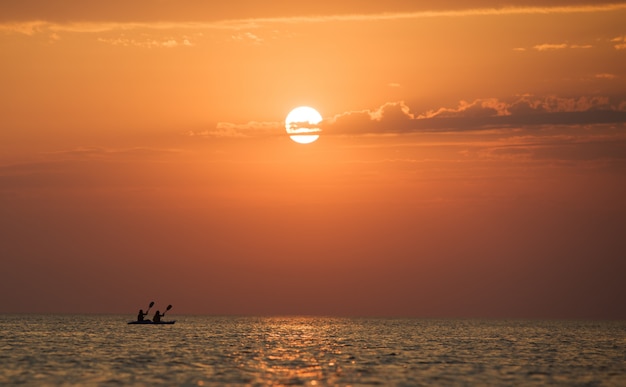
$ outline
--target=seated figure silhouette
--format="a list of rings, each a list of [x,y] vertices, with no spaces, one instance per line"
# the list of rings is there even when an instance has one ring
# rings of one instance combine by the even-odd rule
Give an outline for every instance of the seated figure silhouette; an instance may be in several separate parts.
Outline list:
[[[161,312],[157,310],[154,316],[152,321],[155,323],[159,323],[161,321],[161,317],[165,315],[159,313]]]
[[[144,313],[142,309],[140,309],[137,316],[137,321],[144,321],[144,317],[147,316],[148,312]]]

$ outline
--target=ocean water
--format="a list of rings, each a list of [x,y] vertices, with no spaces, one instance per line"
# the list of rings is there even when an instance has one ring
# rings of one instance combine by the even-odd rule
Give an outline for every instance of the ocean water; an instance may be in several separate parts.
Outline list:
[[[0,315],[0,385],[100,385],[104,386],[135,385],[157,386],[286,385],[338,385],[342,386],[387,385],[395,386],[446,385],[503,385],[626,386],[626,322],[526,321],[389,319],[364,319],[301,317],[270,318],[177,316],[176,325],[126,325],[131,316],[71,315]]]

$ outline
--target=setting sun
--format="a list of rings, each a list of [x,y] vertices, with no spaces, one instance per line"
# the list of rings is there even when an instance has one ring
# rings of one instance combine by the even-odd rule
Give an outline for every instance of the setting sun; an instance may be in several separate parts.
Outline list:
[[[288,114],[285,121],[286,131],[290,134],[290,138],[294,141],[301,144],[306,144],[314,142],[319,138],[319,134],[311,134],[314,133],[319,133],[320,129],[316,126],[322,121],[322,117],[318,111],[308,106],[302,106],[294,109]]]

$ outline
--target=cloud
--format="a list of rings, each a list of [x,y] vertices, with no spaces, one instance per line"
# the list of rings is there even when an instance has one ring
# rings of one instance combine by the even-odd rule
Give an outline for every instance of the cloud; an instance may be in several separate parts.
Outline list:
[[[553,128],[549,130],[521,135],[508,137],[504,136],[495,141],[476,147],[476,155],[483,159],[528,161],[533,160],[550,160],[559,162],[576,161],[602,161],[616,163],[615,166],[624,165],[626,144],[626,137],[623,133],[615,132],[609,134],[610,130],[606,127],[596,126],[594,131],[582,128],[573,130],[569,128],[566,132]]]
[[[626,36],[621,36],[611,39],[611,42],[615,43],[614,44],[614,48],[618,50],[622,50],[626,49]]]
[[[98,38],[98,42],[104,43],[116,46],[150,48],[173,48],[183,46],[189,47],[194,45],[187,39],[177,40],[172,38],[160,39],[161,40],[153,39],[146,39],[140,40],[123,37],[118,37],[116,38]]]
[[[594,77],[598,79],[606,79],[611,80],[616,78],[617,77],[615,74],[607,73],[598,73],[600,74],[595,74]]]
[[[365,110],[348,112],[336,115],[330,119],[322,121],[320,126],[324,132],[327,129],[334,133],[338,128],[340,133],[376,133],[380,134],[387,133],[395,133],[394,128],[405,127],[409,126],[411,122],[415,120],[415,115],[411,112],[409,107],[403,101],[387,103],[374,110]]]
[[[604,4],[592,4],[536,7],[523,4],[517,6],[447,9],[428,9],[400,12],[378,12],[355,14],[319,13],[315,16],[293,16],[236,18],[228,17],[242,12],[214,17],[208,12],[209,17],[202,17],[197,14],[182,14],[178,12],[167,12],[163,14],[175,14],[179,16],[168,21],[159,16],[158,20],[149,20],[145,12],[136,15],[136,21],[127,20],[134,14],[129,13],[125,20],[118,17],[118,21],[112,16],[106,21],[101,21],[102,17],[94,11],[85,15],[77,15],[72,18],[46,17],[44,13],[27,11],[12,20],[7,16],[0,24],[0,32],[34,35],[38,33],[58,32],[97,33],[116,31],[147,30],[205,30],[214,29],[243,31],[254,29],[273,24],[308,24],[335,22],[370,22],[394,20],[414,20],[430,18],[454,18],[484,16],[561,14],[606,12],[626,10],[626,3],[606,3]],[[113,15],[127,15],[123,13],[108,12]],[[34,20],[28,20],[29,15],[33,15]],[[158,15],[151,11],[150,15]]]
[[[418,119],[424,119],[438,117],[458,117],[462,116],[467,117],[476,117],[501,116],[510,115],[507,104],[495,98],[490,98],[488,99],[478,99],[470,103],[466,101],[460,101],[459,105],[455,108],[447,108],[443,107],[436,110],[428,111],[418,116]]]
[[[535,96],[527,94],[507,100],[495,98],[476,99],[470,102],[461,100],[456,107],[443,107],[416,114],[404,101],[388,102],[375,109],[368,109],[344,112],[324,120],[316,126],[327,135],[396,135],[415,132],[483,130],[552,125],[574,125],[626,123],[626,100],[611,102],[610,98],[601,96],[585,96],[568,98],[555,96]],[[282,135],[286,134],[283,122],[260,122],[252,121],[244,124],[219,122],[213,130],[191,131],[187,135],[208,138],[247,138]]]
[[[550,96],[541,97],[530,95],[523,95],[507,101],[496,98],[477,99],[470,102],[462,101],[455,107],[443,107],[418,114],[413,113],[404,101],[386,103],[377,109],[345,112],[323,121],[321,127],[328,134],[397,134],[414,132],[439,130],[454,131],[546,125],[575,125],[617,123],[626,123],[626,101],[611,102],[608,97],[594,96],[584,96],[573,98]]]
[[[0,32],[9,33],[17,33],[29,36],[32,36],[41,32],[50,33],[50,27],[52,23],[41,21],[26,21],[24,22],[18,22],[0,23]]]
[[[551,51],[567,49],[589,49],[594,47],[588,44],[569,44],[565,43],[559,44],[551,44],[547,43],[545,44],[541,44],[533,46],[533,49],[539,51]],[[525,49],[515,49],[522,51]]]
[[[264,40],[256,35],[250,32],[243,32],[245,33],[240,33],[235,35],[231,35],[233,40],[242,42],[245,41],[250,42],[254,44],[260,44],[264,42]]]
[[[562,44],[549,44],[545,43],[547,44],[542,44],[533,46],[533,50],[534,49],[538,51],[546,51],[559,50],[564,49],[568,47],[568,45],[564,43]]]
[[[519,115],[526,114],[551,113],[568,112],[582,112],[596,110],[606,110],[608,111],[613,109],[609,102],[609,98],[596,96],[591,97],[583,96],[576,98],[565,98],[554,96],[548,96],[540,98],[528,95],[524,95],[512,103],[507,108],[511,115],[515,114]]]
[[[416,114],[404,101],[388,102],[375,109],[368,109],[344,112],[325,119],[316,126],[327,135],[396,135],[415,132],[483,130],[553,125],[574,125],[626,123],[626,100],[614,101],[607,97],[601,96],[562,97],[554,96],[537,96],[526,94],[507,100],[495,98],[477,99],[471,102],[461,101],[454,107],[443,107]],[[284,122],[260,122],[252,121],[244,124],[219,122],[213,130],[191,131],[187,135],[210,138],[246,138],[285,135]],[[303,124],[298,127],[310,127]]]
[[[71,149],[44,153],[47,156],[52,156],[55,160],[66,159],[80,159],[78,160],[118,157],[124,158],[147,157],[153,156],[160,157],[169,154],[174,154],[182,152],[180,149],[170,148],[156,148],[144,147],[122,148],[85,147],[79,147]]]
[[[213,130],[190,131],[186,134],[193,136],[209,138],[238,138],[259,137],[276,135],[285,133],[284,123],[280,122],[262,122],[252,121],[247,123],[241,124],[225,122],[219,122]]]

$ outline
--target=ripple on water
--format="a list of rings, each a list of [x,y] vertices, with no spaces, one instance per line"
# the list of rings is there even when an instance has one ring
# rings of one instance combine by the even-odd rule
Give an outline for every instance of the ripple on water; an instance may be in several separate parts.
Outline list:
[[[294,385],[465,385],[469,384],[544,385],[626,385],[626,322],[576,322],[382,319],[180,317],[177,325],[165,326],[125,325],[125,316],[24,316],[0,315],[0,362],[0,384],[135,385],[264,385],[271,384]]]

